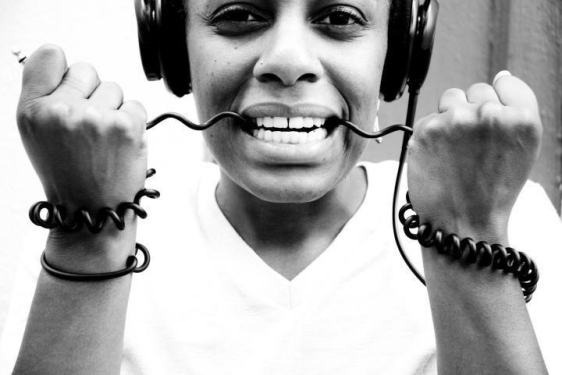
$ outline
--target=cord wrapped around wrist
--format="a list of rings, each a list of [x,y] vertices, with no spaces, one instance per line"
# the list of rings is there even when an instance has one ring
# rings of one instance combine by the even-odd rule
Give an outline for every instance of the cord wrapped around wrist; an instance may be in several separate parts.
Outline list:
[[[120,203],[116,210],[106,207],[100,209],[94,219],[87,208],[81,207],[72,215],[72,219],[69,219],[68,211],[64,206],[56,205],[46,201],[40,201],[31,207],[29,213],[30,220],[36,225],[49,229],[59,228],[65,232],[77,232],[85,226],[92,233],[96,234],[101,232],[107,220],[111,219],[119,230],[125,230],[125,215],[127,210],[131,210],[139,217],[143,219],[147,217],[147,213],[140,205],[141,198],[146,197],[154,199],[160,196],[159,191],[152,189],[141,189],[135,196],[133,202]],[[41,256],[41,264],[48,273],[58,278],[74,281],[100,281],[123,276],[133,272],[138,273],[144,271],[150,263],[150,255],[147,248],[141,244],[136,243],[134,255],[129,256],[124,269],[112,272],[89,274],[82,274],[67,272],[55,268],[47,261],[44,251]],[[136,256],[139,250],[143,253],[144,259],[142,265],[138,267],[138,260]],[[154,169],[148,169],[147,179],[156,173]],[[45,209],[48,215],[42,219],[41,214]]]
[[[50,274],[58,278],[73,281],[101,281],[124,276],[130,273],[139,273],[145,270],[150,263],[150,255],[148,249],[144,246],[136,242],[135,256],[139,250],[143,253],[144,259],[142,266],[138,266],[138,259],[132,255],[127,258],[126,267],[124,269],[112,272],[85,274],[72,273],[60,270],[52,267],[48,262],[45,255],[45,252],[42,253],[40,261],[43,268]]]
[[[94,218],[87,208],[81,207],[72,215],[72,219],[69,219],[68,209],[61,205],[55,205],[46,201],[42,201],[38,202],[31,207],[29,213],[29,218],[34,224],[47,229],[59,228],[66,232],[76,232],[82,229],[84,224],[91,233],[100,233],[108,219],[111,219],[119,230],[123,230],[125,227],[124,217],[127,210],[132,210],[139,217],[143,219],[147,217],[146,211],[139,205],[141,198],[146,197],[153,198],[157,198],[161,195],[157,190],[151,189],[141,189],[135,196],[133,202],[125,202],[120,204],[116,210],[106,207],[100,209]],[[147,178],[152,177],[155,173],[154,168],[147,171]],[[47,211],[46,219],[41,217],[41,212]]]
[[[438,253],[449,255],[456,260],[462,260],[469,264],[475,264],[479,267],[490,267],[495,270],[502,270],[506,273],[511,273],[518,277],[526,303],[530,301],[539,281],[539,272],[533,260],[524,253],[511,248],[496,244],[491,245],[484,241],[476,242],[470,238],[461,239],[455,234],[445,235],[443,231],[438,229],[433,232],[430,224],[420,224],[419,216],[415,214],[407,192],[406,197],[407,202],[400,210],[398,214],[399,219],[403,226],[405,234],[411,239],[416,240],[424,247],[435,247]],[[406,213],[410,209],[414,213],[406,219]],[[417,232],[411,232],[417,228]]]

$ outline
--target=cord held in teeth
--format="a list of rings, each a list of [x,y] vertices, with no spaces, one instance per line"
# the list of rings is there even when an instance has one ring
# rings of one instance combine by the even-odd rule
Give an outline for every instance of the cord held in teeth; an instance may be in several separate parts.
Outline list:
[[[201,124],[197,124],[191,121],[182,115],[174,112],[170,112],[164,113],[158,116],[146,124],[146,130],[150,129],[168,118],[172,118],[180,122],[189,128],[195,130],[204,130],[214,125],[219,122],[219,121],[229,117],[234,118],[241,121],[242,124],[251,126],[251,122],[240,114],[233,112],[225,111],[227,112],[222,112],[214,116],[205,122]]]
[[[360,128],[356,125],[349,121],[345,120],[335,117],[330,117],[326,122],[326,126],[337,126],[342,125],[348,128],[352,131],[358,135],[362,137],[371,139],[375,138],[379,138],[397,131],[402,131],[406,133],[411,135],[413,133],[413,129],[405,125],[399,124],[392,125],[385,128],[379,131],[375,132],[368,132]]]
[[[201,124],[197,124],[191,121],[182,115],[174,112],[169,112],[161,114],[146,124],[146,130],[150,129],[166,119],[172,118],[177,120],[189,128],[195,130],[204,130],[218,123],[219,121],[229,117],[239,120],[241,125],[250,129],[255,125],[252,121],[237,113],[226,111],[213,116],[212,118]],[[345,126],[358,135],[368,139],[379,138],[397,131],[402,131],[409,134],[413,133],[412,128],[401,124],[397,124],[389,126],[377,132],[368,132],[360,128],[356,125],[349,121],[335,117],[331,117],[326,120],[324,126],[328,128],[335,127],[341,125]]]

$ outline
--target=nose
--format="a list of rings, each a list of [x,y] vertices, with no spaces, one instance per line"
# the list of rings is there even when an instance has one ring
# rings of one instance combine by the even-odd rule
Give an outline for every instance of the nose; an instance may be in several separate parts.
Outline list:
[[[254,68],[253,75],[261,82],[279,82],[286,86],[294,86],[298,81],[316,82],[324,73],[324,69],[312,46],[312,35],[306,33],[306,26],[300,25],[296,25],[296,22],[286,22],[282,23],[281,19],[276,26],[270,30],[270,37],[266,39],[265,47],[261,55]]]

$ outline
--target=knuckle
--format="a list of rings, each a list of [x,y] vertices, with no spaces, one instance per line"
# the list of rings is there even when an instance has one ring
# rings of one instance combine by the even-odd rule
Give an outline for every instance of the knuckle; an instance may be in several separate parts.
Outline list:
[[[104,126],[103,125],[103,119],[104,115],[99,109],[93,106],[89,106],[84,109],[85,110],[80,112],[76,112],[76,116],[72,122],[78,124],[85,129],[91,133],[98,134],[102,134]]]
[[[479,105],[477,111],[478,124],[485,126],[492,126],[497,124],[500,120],[503,108],[503,107],[500,103],[492,102],[484,102]]]
[[[122,141],[130,143],[134,143],[140,139],[141,130],[140,132],[138,122],[133,120],[132,117],[125,113],[120,112],[116,112],[114,117],[112,119],[110,126],[110,131],[112,135],[118,137]]]
[[[73,116],[74,111],[69,103],[62,101],[56,101],[44,106],[43,112],[40,117],[45,118],[45,122],[51,124],[61,125],[70,123],[70,120]]]
[[[122,108],[126,106],[128,111],[133,114],[134,114],[135,119],[136,118],[141,122],[145,124],[147,120],[148,115],[145,108],[144,107],[139,101],[133,100],[129,100],[124,103]]]
[[[535,112],[529,108],[519,108],[516,115],[517,120],[516,122],[515,129],[518,133],[531,140],[538,140],[542,137],[543,127],[540,119]]]
[[[435,115],[432,116],[430,115],[418,123],[415,127],[415,139],[423,143],[428,142],[434,142],[442,135],[443,131],[440,125],[441,121],[439,120],[439,116]]]
[[[466,107],[461,105],[462,106],[456,106],[448,110],[446,114],[446,120],[448,128],[457,128],[462,127],[471,120],[471,116],[469,112]]]

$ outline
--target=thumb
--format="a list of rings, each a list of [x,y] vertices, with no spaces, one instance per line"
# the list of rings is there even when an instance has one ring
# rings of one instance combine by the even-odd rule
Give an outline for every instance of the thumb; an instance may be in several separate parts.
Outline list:
[[[67,69],[67,64],[64,52],[60,47],[53,45],[43,45],[27,59],[24,67],[22,83],[21,101],[27,101],[36,99],[51,94],[60,84]]]

